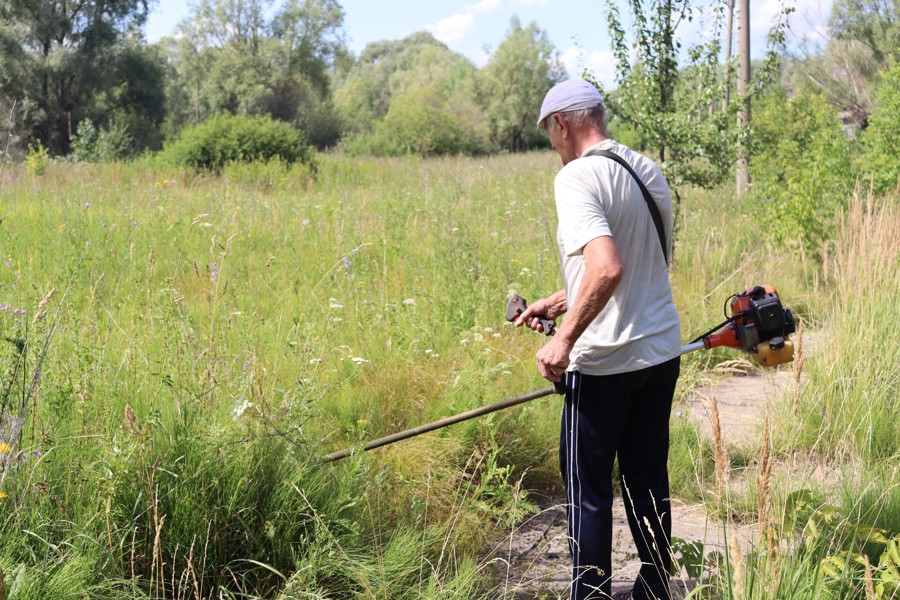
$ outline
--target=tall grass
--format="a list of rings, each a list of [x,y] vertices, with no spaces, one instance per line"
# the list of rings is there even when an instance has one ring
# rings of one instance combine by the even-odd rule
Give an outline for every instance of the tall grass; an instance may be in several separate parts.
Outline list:
[[[543,386],[532,359],[545,338],[505,324],[502,311],[511,290],[535,299],[559,289],[552,183],[559,159],[550,153],[476,159],[323,159],[317,178],[280,164],[227,166],[219,177],[200,176],[148,161],[99,166],[50,163],[41,177],[13,168],[0,207],[0,305],[0,369],[3,444],[18,439],[8,458],[0,503],[0,567],[17,598],[82,597],[445,598],[495,597],[485,544],[531,508],[525,489],[557,491],[558,397],[547,398],[327,466],[316,459],[334,450]],[[718,320],[724,298],[758,282],[774,283],[792,309],[810,313],[815,266],[774,251],[737,206],[712,193],[685,192],[672,280],[686,341]],[[672,430],[672,488],[679,497],[701,498],[712,485],[714,451],[677,407]],[[691,354],[685,361],[681,398],[709,366],[727,355],[723,352]],[[38,384],[22,422],[13,422],[35,370],[38,350],[53,335]],[[813,415],[804,395],[800,414]]]
[[[811,387],[800,407],[804,434],[801,443],[834,454],[851,453],[868,461],[897,459],[900,434],[900,346],[891,331],[891,324],[900,320],[900,305],[896,302],[900,289],[900,218],[895,197],[877,203],[871,192],[865,199],[857,192],[851,202],[848,211],[837,220],[835,239],[823,268],[830,292],[824,305],[825,346],[810,367]]]

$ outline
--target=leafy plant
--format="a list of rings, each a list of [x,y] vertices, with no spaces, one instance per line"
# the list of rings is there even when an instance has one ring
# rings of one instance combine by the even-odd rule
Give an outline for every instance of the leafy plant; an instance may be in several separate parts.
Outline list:
[[[90,119],[84,119],[79,125],[72,143],[72,156],[76,161],[93,162],[110,162],[131,156],[134,151],[134,141],[125,123],[119,120],[113,120],[107,128],[97,128]]]
[[[49,152],[42,144],[40,140],[38,140],[32,144],[29,144],[27,153],[25,159],[24,164],[26,172],[34,176],[39,176],[43,175],[50,161]]]
[[[801,242],[807,251],[813,252],[830,237],[829,226],[837,208],[844,206],[852,190],[852,143],[843,132],[840,120],[821,95],[789,97],[782,91],[769,95],[755,105],[753,129],[754,149],[749,166],[753,177],[752,198],[752,213],[758,224],[776,242]]]
[[[876,190],[880,193],[900,189],[900,93],[900,60],[884,73],[882,81],[877,93],[877,103],[874,111],[869,120],[869,126],[864,132],[862,138],[865,148],[865,159],[862,164],[865,173],[871,177]]]

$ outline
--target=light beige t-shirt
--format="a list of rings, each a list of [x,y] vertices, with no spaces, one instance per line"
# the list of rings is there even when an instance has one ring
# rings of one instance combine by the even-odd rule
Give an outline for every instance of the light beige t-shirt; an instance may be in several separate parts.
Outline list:
[[[569,371],[576,370],[588,375],[605,375],[633,371],[659,364],[680,355],[681,346],[679,317],[672,296],[667,267],[651,215],[638,185],[624,167],[607,157],[583,155],[562,168],[555,180],[555,193],[559,223],[557,236],[567,302],[570,308],[577,298],[584,271],[583,248],[589,241],[602,236],[612,236],[624,266],[623,276],[608,303],[576,342],[570,355]],[[651,160],[612,140],[606,140],[584,152],[599,149],[610,150],[623,157],[641,178],[659,209],[666,233],[667,253],[671,257],[672,223],[672,202],[668,185],[659,167]]]

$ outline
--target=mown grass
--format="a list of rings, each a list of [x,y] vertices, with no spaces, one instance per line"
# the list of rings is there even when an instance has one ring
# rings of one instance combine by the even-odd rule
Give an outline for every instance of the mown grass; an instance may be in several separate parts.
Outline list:
[[[547,398],[328,466],[316,460],[330,451],[544,386],[532,361],[544,338],[503,323],[503,309],[511,289],[535,299],[559,288],[552,185],[559,158],[549,153],[475,159],[323,159],[316,179],[281,164],[228,166],[220,177],[198,176],[145,161],[102,166],[51,164],[40,178],[16,168],[0,190],[0,303],[13,308],[0,312],[4,439],[13,444],[11,425],[21,424],[21,439],[4,456],[0,560],[10,598],[90,597],[465,598],[492,595],[485,542],[530,509],[525,490],[557,491],[558,398]],[[815,262],[771,247],[748,206],[737,206],[726,194],[684,190],[672,281],[686,342],[720,320],[723,299],[756,283],[773,283],[796,315],[837,324],[847,296],[834,268],[821,276]],[[676,406],[671,466],[674,492],[678,497],[709,498],[713,452]],[[819,359],[809,366],[817,385],[802,397],[800,448],[812,447],[818,393],[832,382]],[[683,398],[712,364],[735,355],[718,351],[686,356],[679,396]],[[895,394],[879,375],[897,364],[873,359],[867,372],[877,394]],[[882,424],[870,455],[886,460],[893,424]],[[868,514],[893,513],[896,502],[870,496]],[[38,386],[30,392],[43,343],[50,339]]]

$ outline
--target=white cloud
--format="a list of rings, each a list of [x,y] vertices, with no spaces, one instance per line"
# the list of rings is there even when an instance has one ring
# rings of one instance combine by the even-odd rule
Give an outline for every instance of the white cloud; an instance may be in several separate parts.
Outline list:
[[[511,0],[510,4],[514,7],[525,6],[531,6],[529,7],[538,6],[547,6],[549,1],[550,0]]]
[[[497,12],[501,7],[501,0],[480,0],[476,3],[465,7],[465,11],[467,14],[480,13],[487,14]]]
[[[585,54],[584,50],[578,47],[571,47],[561,54],[560,59],[570,76],[578,78],[586,69],[608,90],[613,88],[615,84],[615,59],[611,51],[595,51]]]
[[[475,25],[475,17],[471,14],[455,14],[440,21],[436,24],[425,25],[425,29],[434,35],[439,41],[450,44],[464,40],[471,35]]]

